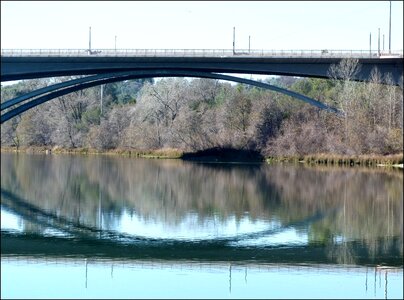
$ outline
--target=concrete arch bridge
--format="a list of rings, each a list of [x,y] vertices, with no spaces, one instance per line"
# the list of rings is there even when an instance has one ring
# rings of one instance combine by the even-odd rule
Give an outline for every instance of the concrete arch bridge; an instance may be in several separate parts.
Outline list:
[[[268,84],[225,74],[250,74],[329,78],[329,71],[331,66],[337,64],[344,58],[357,58],[361,67],[352,76],[352,80],[359,81],[370,81],[373,68],[377,68],[381,75],[382,82],[397,85],[402,81],[403,67],[403,58],[402,51],[388,56],[362,51],[339,52],[310,50],[306,51],[261,51],[257,50],[236,52],[228,50],[211,50],[207,49],[197,50],[150,49],[138,50],[112,50],[104,49],[95,51],[82,49],[70,50],[23,50],[7,49],[1,51],[1,82],[5,81],[75,75],[88,75],[85,77],[56,84],[30,92],[24,95],[6,101],[1,104],[1,123],[5,122],[14,117],[38,105],[63,95],[79,90],[107,83],[132,79],[163,77],[193,77],[226,80],[252,85],[282,93],[322,109],[341,115],[342,111],[301,94]],[[388,73],[391,81],[386,81]]]

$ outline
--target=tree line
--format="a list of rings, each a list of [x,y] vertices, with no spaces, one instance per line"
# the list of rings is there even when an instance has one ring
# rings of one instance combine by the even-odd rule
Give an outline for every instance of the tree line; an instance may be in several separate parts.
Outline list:
[[[143,150],[173,148],[191,152],[213,148],[228,148],[259,151],[266,156],[298,156],[317,153],[348,155],[373,154],[381,155],[403,153],[403,79],[398,86],[381,83],[381,75],[376,68],[372,71],[370,83],[356,82],[350,79],[361,68],[356,59],[346,59],[329,69],[330,79],[283,77],[269,77],[265,82],[292,90],[338,108],[343,112],[341,116],[316,108],[285,95],[250,86],[209,79],[167,78],[158,80],[142,79],[112,83],[79,91],[60,97],[28,111],[1,125],[1,147],[25,147],[40,146],[66,148],[89,148],[101,150],[124,149]],[[24,80],[15,84],[1,87],[1,102],[5,101],[38,88],[76,77],[60,77],[47,79]],[[385,80],[393,82],[389,74]]]

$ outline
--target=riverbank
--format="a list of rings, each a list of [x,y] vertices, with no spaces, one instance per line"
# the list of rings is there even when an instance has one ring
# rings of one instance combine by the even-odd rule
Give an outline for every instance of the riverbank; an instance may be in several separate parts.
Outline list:
[[[323,153],[319,154],[315,154],[302,156],[286,157],[274,157],[266,158],[267,163],[279,162],[302,163],[313,165],[328,165],[333,166],[337,165],[344,166],[364,166],[373,167],[378,166],[403,168],[403,153],[398,154],[384,155],[360,155],[350,156],[344,155],[326,154]]]
[[[8,147],[1,147],[1,152],[16,152],[20,153],[41,154],[71,154],[94,155],[118,155],[143,158],[168,159],[177,159],[182,157],[183,151],[175,149],[168,149],[146,150],[131,150],[125,149],[101,150],[86,148],[79,148],[69,149],[54,147],[55,148],[45,147],[26,147],[22,148]]]
[[[193,153],[187,153],[181,150],[168,148],[164,149],[148,150],[122,149],[116,149],[104,151],[95,149],[83,148],[66,149],[56,147],[52,148],[48,147],[26,147],[18,149],[14,147],[1,147],[1,152],[10,152],[54,154],[71,154],[94,155],[119,155],[137,158],[164,159],[181,159],[193,161],[222,161],[224,162],[235,161],[239,162],[264,161],[268,163],[302,163],[310,165],[347,166],[359,166],[376,167],[378,166],[403,168],[403,153],[388,155],[359,155],[353,156],[329,154],[324,153],[301,156],[264,157],[255,151],[247,151],[231,149],[221,149],[217,148],[209,149]]]

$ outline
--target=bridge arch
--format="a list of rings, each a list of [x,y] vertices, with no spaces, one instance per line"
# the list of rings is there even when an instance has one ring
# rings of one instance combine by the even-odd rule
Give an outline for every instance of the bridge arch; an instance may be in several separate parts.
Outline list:
[[[42,88],[7,101],[1,104],[1,110],[9,108],[29,99],[38,97],[17,107],[12,109],[1,115],[1,124],[18,115],[41,104],[61,96],[80,90],[103,84],[133,79],[165,77],[190,77],[216,79],[241,83],[250,85],[270,90],[284,94],[314,106],[327,111],[342,115],[342,112],[338,109],[311,98],[295,92],[278,87],[265,83],[238,77],[216,73],[192,71],[160,70],[146,70],[142,71],[135,71],[94,75],[67,81]]]

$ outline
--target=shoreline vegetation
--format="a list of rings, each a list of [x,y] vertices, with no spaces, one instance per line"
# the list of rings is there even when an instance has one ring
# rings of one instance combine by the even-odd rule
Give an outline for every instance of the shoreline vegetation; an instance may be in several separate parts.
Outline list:
[[[261,162],[265,162],[269,164],[278,163],[302,163],[306,165],[341,166],[382,167],[395,167],[403,169],[403,153],[386,155],[356,155],[352,156],[344,155],[327,154],[323,153],[299,156],[280,156],[264,157],[258,152],[246,150],[246,151],[227,148],[216,148],[195,152],[185,152],[181,150],[172,148],[144,150],[128,149],[99,150],[88,148],[77,148],[71,149],[56,147],[52,148],[43,146],[35,147],[29,147],[0,147],[1,152],[12,152],[32,154],[68,154],[91,155],[113,155],[126,156],[136,158],[161,159],[180,159],[188,161],[211,162],[241,162],[246,163]]]

